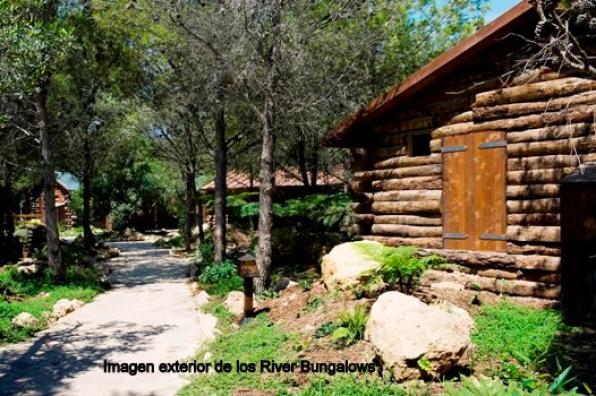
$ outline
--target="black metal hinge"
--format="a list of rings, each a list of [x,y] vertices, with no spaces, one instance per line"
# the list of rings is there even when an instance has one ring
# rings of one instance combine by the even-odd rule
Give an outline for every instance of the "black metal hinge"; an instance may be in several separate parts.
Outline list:
[[[502,234],[498,234],[486,233],[487,234],[482,234],[480,237],[481,240],[498,241],[505,241],[507,240],[507,236]]]
[[[446,153],[450,153],[463,152],[467,150],[467,146],[466,145],[462,145],[458,146],[442,147],[441,152],[445,154]]]
[[[502,148],[507,146],[507,141],[505,140],[501,140],[497,141],[493,141],[480,144],[479,147],[481,149],[485,149]]]
[[[463,233],[447,233],[443,235],[443,239],[452,240],[464,240],[468,239],[468,235]]]

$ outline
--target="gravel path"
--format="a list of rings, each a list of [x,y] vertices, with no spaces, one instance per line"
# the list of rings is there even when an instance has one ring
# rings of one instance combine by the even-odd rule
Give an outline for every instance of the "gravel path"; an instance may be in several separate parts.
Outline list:
[[[61,319],[49,329],[39,333],[32,341],[13,345],[0,349],[0,395],[91,395],[127,396],[138,395],[172,395],[187,382],[181,374],[159,372],[159,363],[172,363],[192,356],[200,344],[213,337],[216,322],[213,317],[199,313],[186,282],[187,262],[169,256],[167,250],[156,249],[148,242],[128,242],[113,244],[122,250],[122,255],[109,263],[116,271],[112,274],[113,288],[83,307]],[[136,375],[104,373],[104,363],[106,359],[111,362],[126,363],[155,363],[155,373],[140,373]]]

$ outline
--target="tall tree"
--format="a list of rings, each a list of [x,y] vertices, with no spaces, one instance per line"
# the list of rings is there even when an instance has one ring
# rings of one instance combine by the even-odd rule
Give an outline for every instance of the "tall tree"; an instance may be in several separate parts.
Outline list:
[[[53,122],[54,120],[48,112],[48,101],[55,73],[60,68],[69,49],[72,38],[71,30],[68,21],[68,13],[61,12],[61,4],[58,0],[35,1],[18,1],[1,0],[0,5],[0,50],[11,71],[9,75],[3,75],[7,80],[0,83],[4,95],[21,99],[24,106],[20,111],[30,111],[32,115],[31,120],[34,124],[28,128],[21,126],[23,133],[29,136],[39,135],[43,172],[43,186],[44,220],[46,228],[49,264],[56,281],[63,281],[64,269],[60,247],[55,205],[55,183],[54,162],[52,146],[52,136],[59,130]]]

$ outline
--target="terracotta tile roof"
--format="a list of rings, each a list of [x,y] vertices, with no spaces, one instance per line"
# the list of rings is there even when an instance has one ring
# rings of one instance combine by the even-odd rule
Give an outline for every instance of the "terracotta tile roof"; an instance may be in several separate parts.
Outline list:
[[[249,173],[235,170],[232,170],[227,173],[227,183],[228,191],[232,192],[251,191],[257,191],[260,187],[260,183],[257,177],[253,178]],[[276,187],[304,187],[303,183],[297,170],[293,169],[287,170],[279,170],[275,172],[275,183]],[[327,173],[319,172],[317,179],[317,186],[324,186],[341,185],[343,182],[337,177]],[[214,191],[216,182],[212,181],[202,186],[201,190],[208,192]]]
[[[438,80],[462,65],[495,42],[513,31],[522,24],[527,23],[530,17],[535,15],[534,7],[527,0],[523,0],[503,15],[487,25],[474,34],[451,49],[447,51],[420,69],[405,80],[389,89],[386,93],[376,98],[357,112],[347,117],[337,126],[328,132],[324,143],[329,146],[348,147],[352,145],[351,140],[359,128],[371,120],[384,114],[389,110],[394,108],[411,96],[430,86]]]

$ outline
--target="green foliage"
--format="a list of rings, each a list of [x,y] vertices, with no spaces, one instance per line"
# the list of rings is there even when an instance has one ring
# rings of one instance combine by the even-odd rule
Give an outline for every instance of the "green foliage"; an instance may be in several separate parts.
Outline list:
[[[179,391],[179,395],[217,395],[225,396],[233,394],[234,389],[243,388],[270,390],[276,389],[280,390],[287,389],[287,383],[291,380],[289,375],[282,374],[268,375],[262,375],[259,371],[260,360],[274,360],[278,362],[293,362],[296,358],[295,347],[295,337],[280,329],[266,315],[260,315],[250,323],[242,326],[235,331],[230,328],[224,329],[223,334],[219,336],[205,349],[199,352],[198,359],[202,359],[202,355],[208,350],[213,354],[212,362],[222,360],[233,364],[237,361],[257,364],[257,372],[253,373],[247,372],[237,373],[234,366],[232,372],[226,374],[206,375],[200,374],[194,377],[189,385]]]
[[[338,326],[338,322],[327,322],[319,326],[315,331],[314,336],[317,338],[322,338],[331,335],[335,330]]]
[[[318,310],[324,303],[324,299],[319,296],[314,296],[310,298],[309,299],[304,309],[307,312],[314,312]]]
[[[528,365],[539,362],[544,356],[550,352],[558,334],[566,329],[559,312],[552,310],[540,310],[523,307],[507,302],[503,302],[496,305],[488,305],[483,307],[480,313],[476,318],[476,327],[471,339],[477,347],[478,356],[489,359],[516,360],[523,364]]]
[[[304,389],[299,391],[296,395],[303,396],[377,396],[404,395],[407,393],[395,385],[383,382],[379,379],[366,376],[363,378],[359,378],[352,375],[340,375],[342,376],[324,377],[318,377],[312,380],[308,386]]]
[[[499,379],[495,379],[484,377],[476,378],[475,376],[462,379],[461,383],[447,383],[445,389],[445,396],[537,396],[546,396],[554,394],[570,395],[579,395],[576,390],[553,392],[549,389],[549,386],[545,384],[538,386],[534,389],[528,390],[524,385],[514,381],[505,382]]]
[[[243,285],[243,279],[238,275],[235,263],[229,260],[218,263],[214,262],[204,267],[199,277],[199,280],[203,285],[208,293],[214,295],[223,295],[235,290],[241,290]]]
[[[290,219],[306,219],[329,229],[337,227],[350,214],[349,206],[351,202],[350,198],[344,194],[314,194],[300,198],[288,200],[282,203],[274,204],[273,212],[276,217]],[[254,216],[258,214],[258,202],[248,202],[242,205],[238,204],[242,200],[238,197],[233,200],[240,208],[240,216],[245,217]]]
[[[66,281],[64,285],[56,285],[52,283],[52,277],[50,271],[46,269],[35,275],[27,276],[19,274],[15,266],[9,266],[0,270],[0,344],[18,342],[23,341],[47,325],[47,321],[43,316],[44,312],[51,311],[53,304],[62,298],[77,299],[84,301],[89,301],[102,290],[97,272],[92,269],[81,268],[74,266],[67,268],[66,275]],[[22,312],[28,312],[39,319],[39,325],[33,328],[17,328],[11,325],[11,320]],[[39,296],[41,292],[49,293],[48,297]]]
[[[337,326],[332,334],[332,339],[340,346],[345,347],[350,345],[363,338],[366,325],[368,318],[368,314],[366,306],[362,305],[358,305],[354,310],[341,313],[337,321]]]
[[[367,272],[361,275],[366,281],[366,285],[377,291],[380,280],[388,286],[392,288],[399,286],[401,291],[409,292],[426,270],[444,264],[444,259],[434,255],[425,257],[418,257],[416,248],[405,246],[396,248],[367,243],[359,243],[359,248],[363,253],[379,263],[379,267],[371,271]]]

